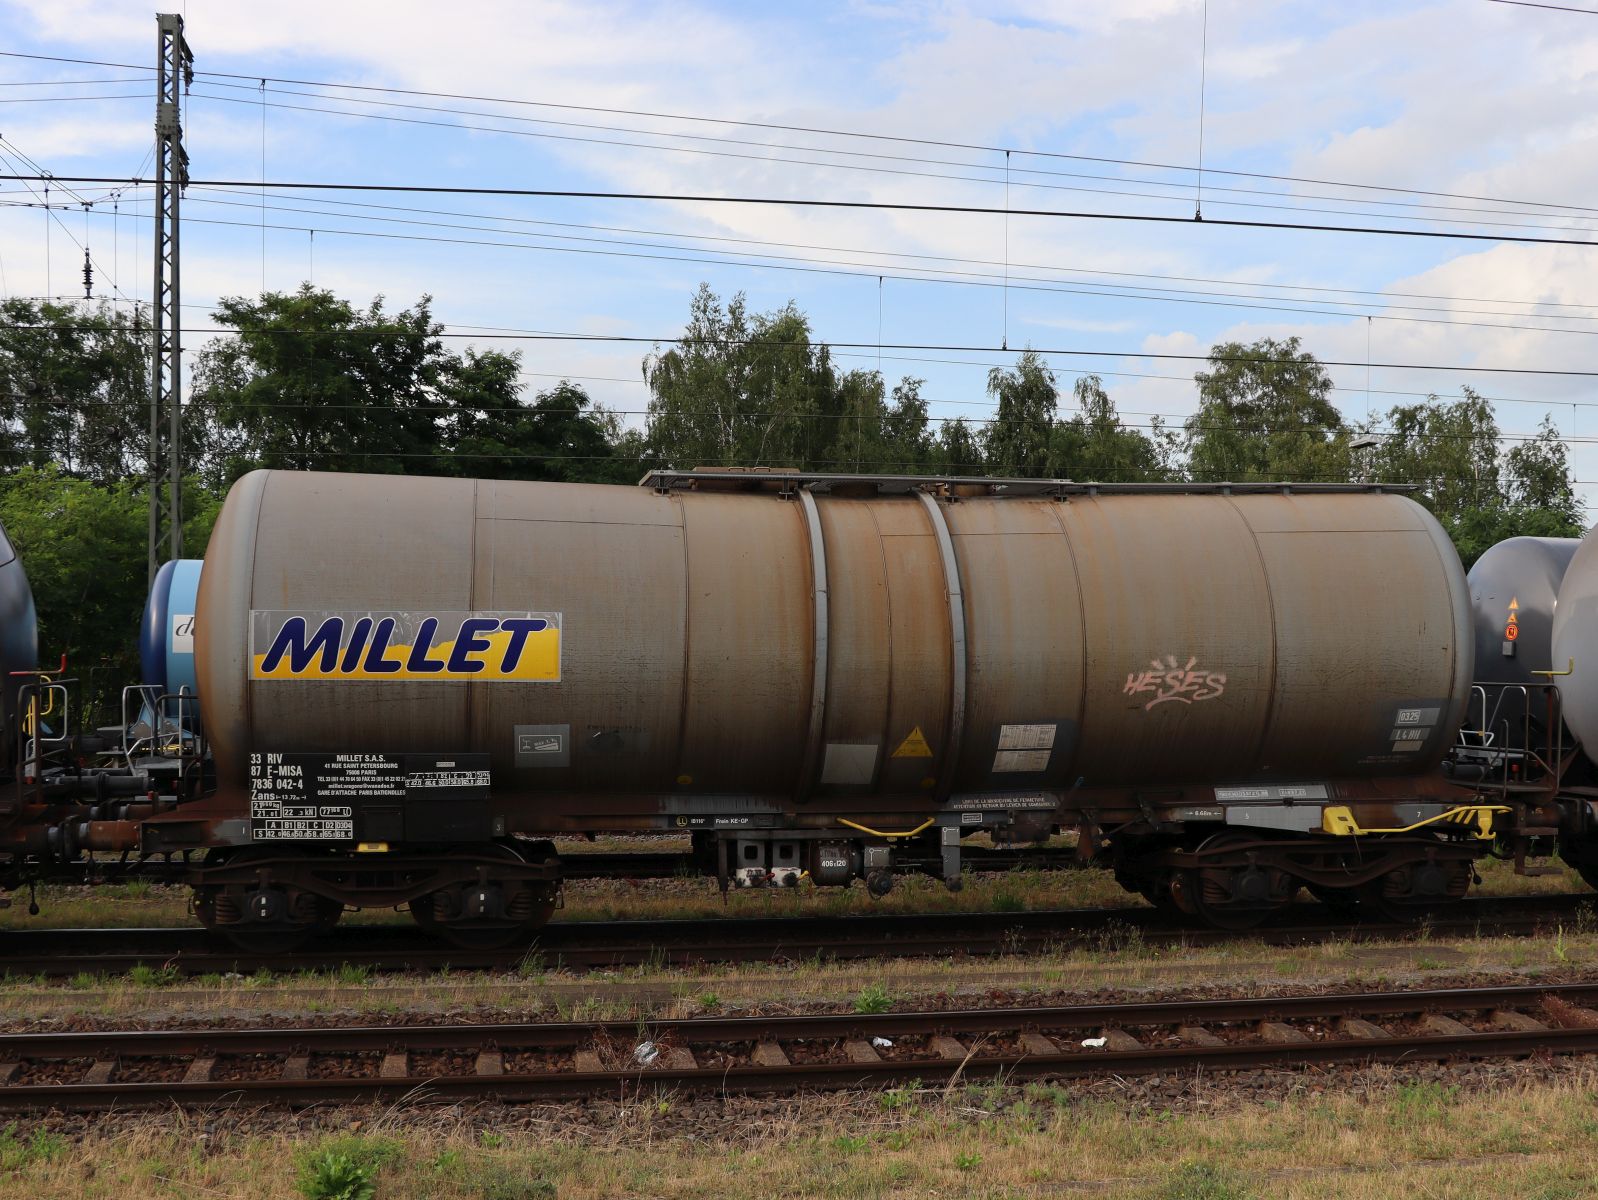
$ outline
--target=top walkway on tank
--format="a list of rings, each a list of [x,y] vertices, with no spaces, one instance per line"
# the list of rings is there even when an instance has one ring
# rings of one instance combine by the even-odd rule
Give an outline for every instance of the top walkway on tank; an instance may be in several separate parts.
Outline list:
[[[816,473],[778,468],[696,469],[682,470],[652,469],[641,478],[638,485],[660,491],[696,489],[706,484],[719,491],[758,490],[827,492],[835,488],[872,490],[881,495],[931,491],[940,494],[1028,497],[1109,494],[1175,494],[1220,495],[1265,494],[1403,493],[1418,490],[1414,484],[1255,482],[1147,482],[1141,483],[1081,482],[1065,479],[1007,478],[934,475]]]

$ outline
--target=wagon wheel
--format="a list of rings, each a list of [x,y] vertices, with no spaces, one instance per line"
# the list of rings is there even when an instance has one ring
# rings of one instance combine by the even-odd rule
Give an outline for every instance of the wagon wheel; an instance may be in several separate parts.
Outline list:
[[[343,904],[318,896],[308,898],[314,903],[316,915],[313,920],[302,922],[249,923],[216,927],[235,947],[250,954],[266,956],[288,953],[298,948],[311,939],[332,929],[344,911]]]
[[[1407,925],[1417,924],[1456,901],[1456,890],[1461,895],[1469,883],[1470,864],[1462,859],[1437,863],[1406,864],[1382,875],[1358,888],[1360,906],[1362,911],[1376,918]]]
[[[1198,916],[1212,927],[1229,930],[1244,930],[1257,927],[1285,907],[1292,895],[1291,878],[1278,869],[1269,867],[1201,867],[1180,871],[1181,892]],[[1250,834],[1228,831],[1213,835],[1199,846],[1200,851],[1247,848],[1259,840]]]
[[[493,917],[442,919],[437,912],[440,896],[460,907],[459,900],[476,885],[458,885],[450,891],[461,895],[447,895],[441,892],[428,893],[409,902],[409,910],[420,927],[462,949],[480,951],[503,949],[524,940],[547,923],[555,908],[557,890],[554,885],[495,879],[490,872],[484,887],[498,890],[501,899],[509,896],[508,913]],[[485,848],[495,856],[519,865],[528,860],[509,847],[498,844]],[[484,846],[459,849],[458,854],[478,856],[484,853]],[[529,848],[534,853],[540,853],[548,842]]]

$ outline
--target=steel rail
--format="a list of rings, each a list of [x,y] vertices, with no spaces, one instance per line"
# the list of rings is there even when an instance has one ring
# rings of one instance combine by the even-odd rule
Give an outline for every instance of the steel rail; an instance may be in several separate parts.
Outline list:
[[[1597,1014],[1573,1006],[1598,999],[1598,983],[921,1012],[573,1023],[23,1033],[0,1035],[0,1108],[8,1110],[213,1103],[222,1100],[298,1104],[391,1097],[557,1099],[678,1089],[749,1092],[885,1086],[914,1079],[930,1084],[956,1078],[1073,1078],[1091,1075],[1307,1067],[1333,1064],[1497,1058],[1598,1052]],[[216,1069],[231,1056],[281,1058],[275,1078],[217,1078]],[[183,1067],[182,1079],[116,1079],[124,1065],[142,1060]],[[439,1070],[436,1062],[416,1064],[411,1055],[472,1054],[471,1069]],[[80,1072],[66,1082],[38,1082],[26,1073],[42,1063]],[[925,1038],[910,1057],[882,1058],[875,1049],[907,1037]],[[1549,1026],[1526,1010],[1547,1014],[1557,999],[1575,1027]],[[543,1055],[535,1069],[508,1069],[505,1056],[528,1051]],[[337,1068],[362,1055],[381,1060],[381,1070],[359,1074]],[[1394,1017],[1419,1018],[1422,1029],[1385,1030],[1370,1021]],[[1283,1022],[1337,1022],[1337,1032],[1306,1033]],[[1486,1014],[1481,1030],[1442,1014]],[[703,1066],[694,1056],[698,1053],[737,1059]],[[807,1047],[807,1059],[793,1062],[784,1048]],[[633,1056],[647,1045],[654,1051],[645,1067]],[[334,1056],[323,1070],[311,1067],[316,1055]]]
[[[1598,895],[1576,893],[1551,896],[1487,898],[1460,901],[1420,926],[1332,919],[1321,905],[1296,905],[1285,920],[1253,930],[1234,931],[1184,927],[1154,908],[1061,909],[1014,913],[983,912],[610,921],[556,921],[527,944],[500,950],[469,950],[445,944],[408,925],[342,925],[294,952],[252,954],[196,927],[149,929],[0,929],[0,974],[54,976],[122,973],[138,966],[167,967],[187,975],[256,970],[319,970],[351,965],[378,971],[553,969],[586,970],[628,966],[788,960],[984,956],[1088,947],[1197,946],[1250,940],[1278,947],[1337,941],[1401,940],[1418,936],[1490,936],[1544,933],[1563,923],[1598,918]]]

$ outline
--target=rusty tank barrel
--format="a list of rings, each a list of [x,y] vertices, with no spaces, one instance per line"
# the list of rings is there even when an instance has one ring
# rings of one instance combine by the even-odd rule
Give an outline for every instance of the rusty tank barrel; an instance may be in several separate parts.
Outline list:
[[[654,473],[642,487],[259,471],[235,484],[210,539],[200,593],[196,648],[200,697],[223,791],[242,794],[252,755],[287,752],[488,754],[494,792],[565,797],[581,813],[629,812],[625,798],[714,794],[812,801],[1057,789],[1378,777],[1433,769],[1460,725],[1473,666],[1470,597],[1457,555],[1436,522],[1413,500],[1374,488],[1255,485],[1088,486],[1054,482]]]

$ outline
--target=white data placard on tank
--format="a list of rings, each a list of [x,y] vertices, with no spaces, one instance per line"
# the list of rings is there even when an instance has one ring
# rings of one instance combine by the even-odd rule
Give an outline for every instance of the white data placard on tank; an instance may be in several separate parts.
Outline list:
[[[561,613],[487,611],[337,612],[297,610],[250,610],[250,678],[256,680],[397,681],[558,682],[561,677]]]

